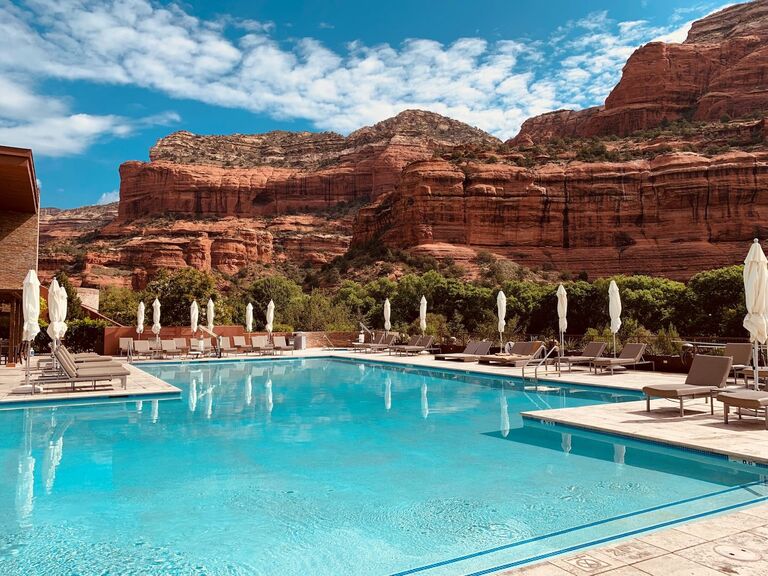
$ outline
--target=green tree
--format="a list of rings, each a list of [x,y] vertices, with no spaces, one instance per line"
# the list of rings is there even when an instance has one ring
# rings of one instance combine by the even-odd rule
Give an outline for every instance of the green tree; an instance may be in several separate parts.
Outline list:
[[[189,324],[191,303],[196,299],[203,312],[209,298],[213,300],[216,306],[215,315],[215,324],[227,324],[231,322],[231,309],[217,291],[214,277],[209,273],[193,268],[186,268],[173,271],[160,270],[147,285],[141,295],[151,319],[151,305],[156,297],[161,303],[161,325],[176,326],[183,326]]]
[[[100,290],[99,310],[104,316],[124,325],[129,326],[135,323],[138,305],[141,294],[129,288],[119,287],[109,287]]]
[[[272,275],[255,280],[251,285],[244,289],[240,303],[243,308],[249,301],[254,307],[254,323],[257,329],[263,329],[266,323],[265,314],[269,301],[273,299],[275,306],[275,322],[291,324],[286,312],[291,301],[302,296],[302,288],[295,282],[282,276]]]

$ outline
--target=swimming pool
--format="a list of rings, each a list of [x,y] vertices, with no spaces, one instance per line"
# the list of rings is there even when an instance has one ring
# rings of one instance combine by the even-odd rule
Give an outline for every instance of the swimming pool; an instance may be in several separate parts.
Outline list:
[[[764,469],[729,462],[716,456],[522,420],[520,411],[638,399],[636,393],[547,383],[537,387],[519,380],[327,358],[143,365],[143,369],[183,389],[181,399],[19,409],[0,413],[0,574],[205,574],[209,575],[476,574],[765,498]]]

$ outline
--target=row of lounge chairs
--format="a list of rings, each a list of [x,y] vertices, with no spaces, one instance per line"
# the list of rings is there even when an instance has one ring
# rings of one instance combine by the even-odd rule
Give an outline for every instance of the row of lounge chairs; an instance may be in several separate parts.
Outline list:
[[[425,335],[420,335],[412,336],[406,344],[394,344],[398,335],[381,333],[378,337],[374,337],[373,342],[360,343],[356,342],[351,344],[352,350],[365,353],[382,352],[388,352],[397,355],[415,355],[424,352],[430,351],[433,347],[434,341],[434,337]]]
[[[126,354],[130,351],[133,357],[138,359],[145,358],[203,357],[216,355],[243,354],[258,354],[269,355],[288,351],[293,352],[293,348],[288,345],[285,336],[274,336],[271,343],[266,335],[251,336],[249,343],[245,336],[221,337],[218,346],[212,338],[199,339],[193,338],[188,341],[187,338],[181,337],[171,339],[155,340],[135,340],[128,338],[120,338],[120,352]]]

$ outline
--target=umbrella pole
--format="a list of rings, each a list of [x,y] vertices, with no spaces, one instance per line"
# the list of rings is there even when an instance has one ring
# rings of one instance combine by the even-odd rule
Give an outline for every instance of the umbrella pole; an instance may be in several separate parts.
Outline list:
[[[561,358],[563,354],[564,342],[564,333],[562,330],[560,333],[560,348],[559,355]]]
[[[753,356],[754,376],[754,389],[757,390],[758,388],[758,360],[759,354],[758,343],[756,339],[754,342]]]
[[[500,337],[500,353],[503,353],[504,351],[503,338],[503,332],[499,331]]]
[[[26,368],[25,381],[25,385],[28,386],[30,385],[30,362],[31,358],[30,355],[31,343],[32,342],[28,341]],[[34,394],[34,384],[32,387],[32,394]]]
[[[613,353],[614,359],[616,356],[616,333],[613,333]]]

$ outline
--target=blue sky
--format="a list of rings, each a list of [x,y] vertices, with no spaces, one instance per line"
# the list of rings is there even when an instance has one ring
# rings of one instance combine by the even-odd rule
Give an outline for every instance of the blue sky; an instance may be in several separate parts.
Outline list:
[[[513,136],[526,117],[561,108],[580,108],[601,103],[620,76],[623,63],[635,48],[651,40],[683,41],[690,22],[726,5],[722,2],[662,0],[512,2],[508,0],[355,2],[344,0],[319,2],[231,0],[172,3],[131,0],[100,2],[89,0],[0,1],[0,144],[33,148],[44,206],[73,207],[117,198],[119,164],[127,160],[147,160],[149,147],[159,138],[181,128],[202,134],[251,133],[277,129],[350,131],[392,116],[406,108],[429,109],[475,125],[503,139]]]

